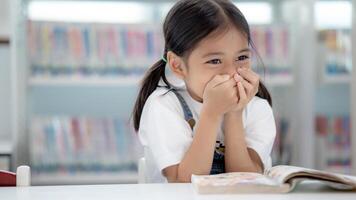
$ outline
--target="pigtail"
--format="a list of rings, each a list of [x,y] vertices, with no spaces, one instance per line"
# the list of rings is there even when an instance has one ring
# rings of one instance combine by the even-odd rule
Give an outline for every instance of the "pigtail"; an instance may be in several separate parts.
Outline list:
[[[256,96],[257,96],[264,99],[268,101],[269,104],[272,108],[272,98],[269,92],[265,86],[261,81],[259,84],[259,88],[257,93]]]
[[[161,59],[152,66],[146,73],[141,83],[141,86],[134,107],[132,115],[133,115],[133,123],[135,131],[138,131],[140,123],[142,113],[145,103],[150,95],[151,95],[158,86],[160,80],[162,79],[167,86],[170,87],[170,85],[168,81],[167,80],[165,73],[165,68],[166,64],[165,60]]]

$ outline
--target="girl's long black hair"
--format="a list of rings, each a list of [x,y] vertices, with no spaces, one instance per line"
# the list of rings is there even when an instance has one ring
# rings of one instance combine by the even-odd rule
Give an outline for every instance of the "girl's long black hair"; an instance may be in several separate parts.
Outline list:
[[[182,57],[188,55],[200,41],[210,34],[217,31],[225,29],[232,25],[244,34],[247,38],[249,45],[257,52],[251,39],[250,28],[244,16],[238,8],[229,0],[181,0],[172,7],[164,21],[163,29],[165,44],[163,58],[166,59],[167,53],[168,51],[172,51],[177,55]],[[141,83],[141,86],[135,104],[132,115],[133,115],[133,122],[135,130],[139,130],[140,121],[145,102],[157,87],[161,78],[168,88],[171,86],[166,77],[165,70],[166,63],[162,58],[152,66],[146,73]],[[272,107],[272,99],[269,92],[262,82],[260,82],[258,92],[256,96],[267,100]]]

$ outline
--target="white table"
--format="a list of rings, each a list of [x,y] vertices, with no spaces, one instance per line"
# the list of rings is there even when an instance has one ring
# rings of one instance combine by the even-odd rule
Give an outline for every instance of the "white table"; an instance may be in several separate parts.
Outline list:
[[[3,200],[59,200],[128,200],[132,199],[136,200],[169,200],[173,199],[182,200],[188,200],[192,199],[197,200],[201,199],[216,200],[223,199],[230,200],[256,200],[261,199],[266,200],[271,199],[276,200],[280,199],[297,200],[313,199],[326,200],[337,200],[341,199],[350,200],[356,199],[356,192],[341,192],[330,190],[320,185],[314,184],[305,185],[301,186],[291,193],[285,194],[251,194],[229,195],[200,195],[195,193],[191,184],[135,184],[127,185],[93,185],[71,186],[43,186],[21,187],[14,187],[0,188],[0,199]]]

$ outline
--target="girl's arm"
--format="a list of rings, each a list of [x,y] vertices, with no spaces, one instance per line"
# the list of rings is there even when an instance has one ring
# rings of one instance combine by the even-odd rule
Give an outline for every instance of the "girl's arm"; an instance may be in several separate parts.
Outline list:
[[[203,175],[210,174],[211,166],[213,161],[213,157],[218,129],[224,114],[233,108],[237,101],[236,81],[228,75],[217,75],[208,83],[204,91],[203,98],[203,106],[200,114],[200,118],[197,124],[194,137],[191,145],[188,149],[180,163],[178,165],[170,166],[164,169],[163,172],[169,182],[190,182],[192,174]]]
[[[241,171],[250,172],[254,172],[263,173],[263,165],[261,159],[257,153],[252,149],[248,148],[246,144],[245,134],[243,126],[242,117],[243,110],[246,106],[249,101],[255,96],[258,90],[259,80],[259,76],[250,69],[238,69],[238,73],[234,77],[237,82],[237,88],[239,97],[239,101],[236,107],[232,110],[225,114],[224,121],[225,160],[225,164],[226,172],[236,172]]]
[[[167,177],[168,182],[190,182],[192,174],[198,174],[203,175],[209,174],[211,169],[211,165],[213,161],[213,152],[214,152],[217,133],[218,128],[221,117],[217,115],[210,113],[207,109],[203,109],[201,112],[200,118],[197,124],[195,135],[192,143],[185,155],[180,164],[168,167],[163,170],[163,174]]]
[[[247,147],[245,138],[245,134],[242,121],[242,112],[230,112],[225,115],[224,120],[224,133],[225,139],[224,137],[225,145],[225,168],[226,172],[256,172],[261,173],[263,172],[263,168],[261,160],[257,153],[254,150]]]

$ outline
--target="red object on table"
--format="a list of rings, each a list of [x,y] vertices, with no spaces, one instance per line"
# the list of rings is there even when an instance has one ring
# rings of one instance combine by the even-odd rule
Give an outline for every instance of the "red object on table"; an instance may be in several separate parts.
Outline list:
[[[16,186],[16,175],[15,173],[6,171],[0,170],[0,187],[11,186]]]

